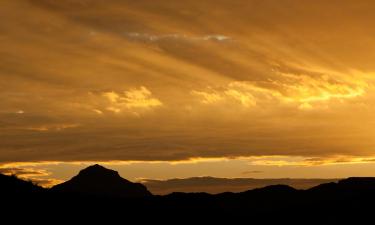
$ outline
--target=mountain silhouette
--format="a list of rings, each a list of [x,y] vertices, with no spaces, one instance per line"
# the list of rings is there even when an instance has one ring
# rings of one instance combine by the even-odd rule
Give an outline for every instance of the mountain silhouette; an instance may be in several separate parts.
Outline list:
[[[375,178],[373,177],[351,177],[349,178],[340,180],[337,182],[333,182],[321,184],[315,187],[309,189],[308,191],[312,192],[316,192],[321,194],[326,193],[338,194],[339,193],[350,193],[348,194],[363,192],[375,192]]]
[[[143,179],[142,182],[153,194],[162,195],[168,194],[174,192],[206,192],[212,194],[217,194],[225,192],[243,192],[247,190],[273,185],[283,184],[288,185],[297,189],[308,189],[323,183],[333,182],[337,182],[339,179],[293,179],[285,178],[267,179],[245,178],[227,178],[204,176],[202,177],[174,178],[165,180],[151,179]]]
[[[1,174],[0,175],[0,195],[11,195],[28,194],[35,193],[43,191],[43,188],[38,186],[34,184],[30,181],[26,181],[18,178],[15,176],[9,176]]]
[[[24,181],[14,176],[0,175],[0,198],[5,209],[2,211],[3,215],[17,215],[10,219],[18,219],[20,214],[36,215],[41,212],[53,218],[65,218],[69,221],[79,219],[96,221],[98,217],[106,221],[112,219],[116,221],[125,219],[148,220],[164,222],[169,219],[177,218],[193,222],[203,218],[212,221],[222,222],[227,220],[233,222],[237,220],[242,223],[244,219],[251,220],[252,224],[280,224],[349,224],[365,224],[365,221],[373,215],[373,204],[375,200],[375,178],[362,178],[354,177],[333,182],[322,184],[307,190],[299,190],[286,185],[273,185],[237,193],[227,192],[219,194],[177,192],[166,195],[152,195],[143,184],[133,183],[120,177],[116,171],[105,168],[99,165],[94,165],[80,171],[78,175],[69,180],[50,189],[42,188],[28,181]]]
[[[287,185],[283,185],[279,184],[280,185],[272,185],[261,188],[259,188],[252,190],[246,191],[249,192],[263,193],[268,194],[286,194],[293,193],[297,190],[292,187],[291,187]]]
[[[120,176],[117,171],[111,170],[97,164],[96,165],[90,166],[80,171],[78,175],[67,181],[63,183],[57,185],[51,188],[51,191],[60,192],[71,193],[75,193],[95,195],[102,195],[116,197],[126,197],[135,198],[142,197],[151,196],[151,194],[143,184],[137,183],[133,183],[121,177]]]

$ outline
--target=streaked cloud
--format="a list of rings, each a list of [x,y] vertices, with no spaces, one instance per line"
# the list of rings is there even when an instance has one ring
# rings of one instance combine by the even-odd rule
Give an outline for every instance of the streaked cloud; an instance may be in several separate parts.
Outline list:
[[[375,76],[373,31],[375,4],[371,1],[353,2],[315,1],[303,2],[292,0],[286,2],[241,0],[227,1],[167,1],[93,0],[59,1],[41,0],[19,1],[5,0],[0,2],[0,50],[0,162],[55,161],[62,162],[81,161],[184,162],[195,160],[197,164],[209,159],[224,159],[228,161],[243,157],[280,157],[276,159],[265,158],[251,161],[259,166],[319,166],[335,160],[353,159],[372,158],[375,150],[374,87]]]
[[[186,41],[216,41],[218,42],[229,41],[232,39],[231,38],[224,35],[218,35],[214,34],[202,36],[192,36],[181,34],[158,34],[160,35],[143,33],[132,32],[128,32],[130,33],[126,33],[126,36],[132,40],[145,41],[153,42],[162,41],[179,41],[177,40]]]
[[[162,103],[159,99],[152,97],[152,92],[143,86],[138,89],[136,88],[125,91],[122,93],[117,93],[112,91],[102,93],[103,97],[107,98],[110,104],[106,108],[107,110],[112,112],[119,113],[124,110],[150,109],[151,108],[157,107],[162,105]],[[94,110],[96,113],[100,112]]]
[[[205,104],[209,104],[216,103],[222,100],[223,98],[224,97],[220,94],[214,91],[212,92],[198,91],[195,90],[191,91],[191,94],[197,96],[201,98],[201,102]]]
[[[255,170],[251,170],[253,171],[245,171],[241,173],[244,175],[249,175],[258,173],[262,173],[264,171]]]
[[[66,129],[75,128],[81,126],[78,124],[45,124],[47,125],[34,126],[25,128],[28,130],[37,131],[42,131],[40,132],[47,131],[60,131]]]
[[[29,180],[41,186],[48,187],[50,187],[57,184],[62,182],[62,180],[50,178],[48,178],[51,174],[52,173],[46,170],[47,169],[42,169],[30,167],[8,167],[11,165],[0,165],[0,173],[2,174],[9,175],[13,175],[19,177],[20,179]]]
[[[298,75],[284,74],[288,81],[282,83],[279,81],[270,80],[262,83],[250,82],[240,82],[238,81],[232,82],[223,87],[218,87],[215,89],[211,87],[206,87],[207,91],[203,90],[196,90],[192,91],[192,94],[200,97],[202,102],[207,104],[214,103],[224,99],[228,101],[237,102],[243,106],[247,107],[252,106],[256,106],[257,102],[261,102],[264,107],[273,106],[274,102],[289,104],[294,102],[297,108],[312,108],[315,103],[329,104],[331,100],[345,101],[346,100],[362,96],[367,88],[367,83],[361,83],[357,84],[353,83],[346,83],[334,80],[330,80],[329,76],[324,76],[318,79],[304,75]]]

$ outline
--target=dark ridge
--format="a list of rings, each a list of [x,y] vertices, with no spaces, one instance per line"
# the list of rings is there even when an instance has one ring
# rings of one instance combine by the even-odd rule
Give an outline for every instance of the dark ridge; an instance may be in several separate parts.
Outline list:
[[[335,191],[337,189],[338,185],[338,184],[334,182],[329,182],[331,183],[327,183],[321,184],[317,186],[311,188],[306,191],[313,192],[326,192]]]
[[[366,219],[370,218],[373,213],[373,204],[375,200],[375,178],[349,178],[334,182],[319,185],[308,190],[298,190],[286,185],[273,185],[238,193],[209,194],[205,193],[174,193],[162,196],[152,195],[143,185],[134,183],[120,177],[116,171],[105,168],[99,165],[94,165],[80,171],[78,175],[66,182],[55,186],[50,190],[39,187],[31,182],[21,180],[14,176],[0,175],[0,194],[2,218],[16,215],[10,218],[14,222],[21,218],[31,218],[36,215],[62,220],[66,219],[69,222],[79,220],[96,222],[100,217],[104,223],[112,220],[117,221],[128,221],[132,219],[140,221],[164,222],[168,221],[179,222],[195,222],[202,218],[210,221],[227,222],[231,224],[247,221],[253,224],[365,224]]]
[[[375,191],[375,178],[373,177],[351,177],[349,178],[340,180],[337,182],[332,182],[318,185],[318,186],[309,189],[308,191],[324,193],[335,193],[348,192],[369,191]]]
[[[13,195],[26,194],[30,194],[38,192],[40,192],[44,189],[35,184],[30,181],[27,181],[20,179],[13,175],[11,176],[0,174],[0,195]]]
[[[375,178],[373,177],[351,177],[346,179],[340,180],[338,181],[338,185],[344,187],[351,188],[370,189],[375,189]]]
[[[252,191],[267,193],[281,193],[279,194],[288,193],[293,193],[297,191],[296,189],[287,185],[284,185],[280,184],[278,185],[272,185],[261,188],[253,189],[255,190],[249,190]]]

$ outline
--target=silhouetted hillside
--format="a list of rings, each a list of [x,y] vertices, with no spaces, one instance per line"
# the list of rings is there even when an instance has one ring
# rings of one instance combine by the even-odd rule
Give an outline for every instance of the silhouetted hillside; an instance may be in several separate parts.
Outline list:
[[[144,197],[152,195],[143,184],[137,183],[133,183],[121,177],[120,176],[117,171],[112,170],[108,169],[96,164],[80,171],[78,175],[74,177],[70,180],[63,183],[57,185],[52,188],[51,187],[51,191],[62,192],[87,194],[96,195],[105,195],[115,197]]]
[[[309,189],[309,191],[322,192],[336,192],[340,191],[340,192],[344,191],[349,192],[369,191],[371,192],[375,190],[375,178],[369,177],[351,177],[346,179],[340,180],[336,183],[336,182],[325,183]]]
[[[1,174],[0,175],[0,195],[4,196],[5,195],[31,194],[34,193],[43,191],[43,188],[40,187],[34,184],[30,181],[25,181],[20,179],[15,176],[9,176]]]
[[[0,175],[0,182],[2,207],[7,206],[1,211],[3,215],[22,214],[49,216],[70,222],[72,218],[87,221],[96,221],[100,219],[107,223],[111,220],[119,221],[124,219],[141,221],[164,222],[168,221],[178,223],[178,221],[193,222],[203,218],[211,221],[228,222],[232,224],[236,221],[247,221],[251,224],[266,224],[270,223],[283,224],[363,224],[373,213],[373,204],[375,200],[375,178],[350,178],[317,186],[308,190],[298,190],[286,185],[274,185],[238,193],[229,192],[218,194],[196,193],[172,193],[164,196],[152,195],[142,185],[132,183],[120,177],[116,171],[106,169],[98,165],[94,165],[83,170],[69,181],[54,187],[50,190],[38,187],[29,182],[23,181],[15,177]],[[22,218],[17,216],[11,218],[15,220]]]

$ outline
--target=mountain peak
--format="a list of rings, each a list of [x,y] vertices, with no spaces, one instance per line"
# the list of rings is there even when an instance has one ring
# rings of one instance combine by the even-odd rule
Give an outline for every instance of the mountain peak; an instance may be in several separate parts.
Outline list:
[[[111,170],[106,168],[105,167],[98,164],[93,164],[95,165],[88,166],[87,168],[83,169],[83,171],[86,170]]]
[[[92,165],[86,168],[81,170],[78,175],[79,176],[96,176],[97,178],[105,176],[109,176],[120,177],[120,176],[117,171],[106,168],[98,164],[94,164],[96,165]]]
[[[133,183],[123,178],[119,175],[117,171],[109,169],[97,164],[95,164],[84,169],[80,171],[78,175],[67,181],[61,184],[57,185],[52,188],[53,191],[66,192],[72,192],[85,194],[104,195],[108,196],[131,197],[142,197],[151,195],[151,194],[144,185],[137,183]]]

